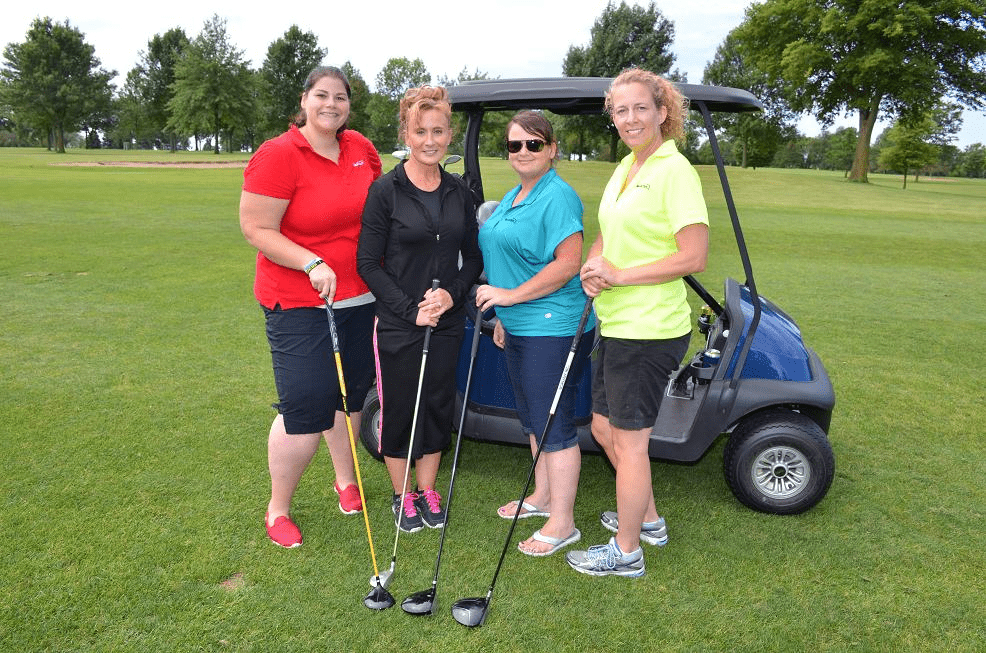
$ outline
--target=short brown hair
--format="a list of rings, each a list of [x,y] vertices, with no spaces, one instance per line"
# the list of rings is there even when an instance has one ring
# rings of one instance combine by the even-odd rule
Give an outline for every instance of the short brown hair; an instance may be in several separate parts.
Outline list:
[[[526,110],[518,113],[509,121],[506,127],[506,134],[509,134],[510,127],[515,124],[522,128],[526,132],[540,137],[549,145],[554,143],[553,129],[551,124],[543,114],[535,111]]]

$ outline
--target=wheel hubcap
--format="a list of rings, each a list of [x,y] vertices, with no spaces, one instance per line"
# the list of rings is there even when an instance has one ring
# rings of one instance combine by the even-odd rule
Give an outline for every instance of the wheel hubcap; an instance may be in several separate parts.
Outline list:
[[[762,452],[755,460],[751,470],[752,479],[757,488],[766,495],[775,499],[788,498],[795,495],[804,489],[809,481],[811,473],[810,466],[804,456],[797,450],[789,447],[779,446],[770,448]]]

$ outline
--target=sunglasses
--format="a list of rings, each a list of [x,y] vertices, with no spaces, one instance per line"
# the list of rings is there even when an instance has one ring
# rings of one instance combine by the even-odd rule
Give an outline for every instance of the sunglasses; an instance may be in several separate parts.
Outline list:
[[[537,139],[531,139],[527,140],[506,140],[506,146],[509,153],[518,153],[526,145],[527,150],[532,153],[538,153],[545,147],[546,143],[545,141]]]

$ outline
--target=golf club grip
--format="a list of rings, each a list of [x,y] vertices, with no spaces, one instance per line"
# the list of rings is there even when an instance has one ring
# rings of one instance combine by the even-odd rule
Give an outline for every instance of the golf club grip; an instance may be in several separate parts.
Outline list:
[[[341,354],[336,323],[334,317],[334,311],[326,298],[325,302],[327,311],[330,334],[336,365],[341,395],[344,406],[344,410],[348,415],[347,394],[341,360]]]
[[[324,300],[328,315],[328,319],[331,339],[333,350],[336,354],[340,352],[338,335],[333,310],[329,301],[326,299]]]
[[[428,353],[432,328],[431,326],[427,326],[425,331],[423,347],[423,353],[426,354]],[[440,280],[436,278],[432,280],[431,290],[433,291],[439,289]]]

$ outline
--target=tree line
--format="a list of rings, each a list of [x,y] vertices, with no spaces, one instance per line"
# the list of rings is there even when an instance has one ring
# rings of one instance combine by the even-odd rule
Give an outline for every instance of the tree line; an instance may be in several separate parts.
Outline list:
[[[979,142],[961,151],[951,144],[960,128],[962,107],[981,111],[986,105],[986,3],[963,0],[900,3],[887,0],[766,0],[747,9],[742,23],[727,35],[704,70],[702,82],[748,89],[764,103],[763,113],[716,116],[723,152],[732,165],[840,169],[852,180],[865,182],[870,171],[955,175],[986,176],[986,149]],[[252,70],[226,31],[226,20],[214,15],[193,38],[177,27],[152,37],[118,90],[111,82],[117,72],[104,70],[92,47],[72,24],[39,17],[31,25],[23,42],[6,44],[0,79],[0,145],[39,145],[63,152],[67,141],[79,135],[85,146],[251,151],[264,140],[284,131],[298,109],[300,90],[308,71],[324,62],[329,51],[319,46],[317,35],[293,26],[269,46],[261,67]],[[610,2],[594,22],[588,44],[570,46],[561,67],[565,76],[613,76],[627,66],[641,66],[680,82],[689,81],[674,65],[674,24],[655,7]],[[350,126],[367,135],[382,152],[397,148],[397,101],[407,87],[433,82],[422,60],[392,57],[374,79],[374,91],[349,61],[342,65],[354,89]],[[626,152],[603,115],[559,118],[556,126],[562,150],[573,158],[615,159]],[[707,162],[712,155],[693,129],[681,148],[695,163]],[[819,137],[805,137],[795,129],[798,118],[810,113],[827,129]],[[448,86],[489,75],[464,67],[456,78],[439,77],[434,83]],[[827,131],[838,117],[856,115],[859,127]],[[879,118],[892,125],[875,139],[872,131]],[[485,139],[488,155],[498,155],[498,138]],[[499,116],[486,127],[493,134],[507,118]]]

